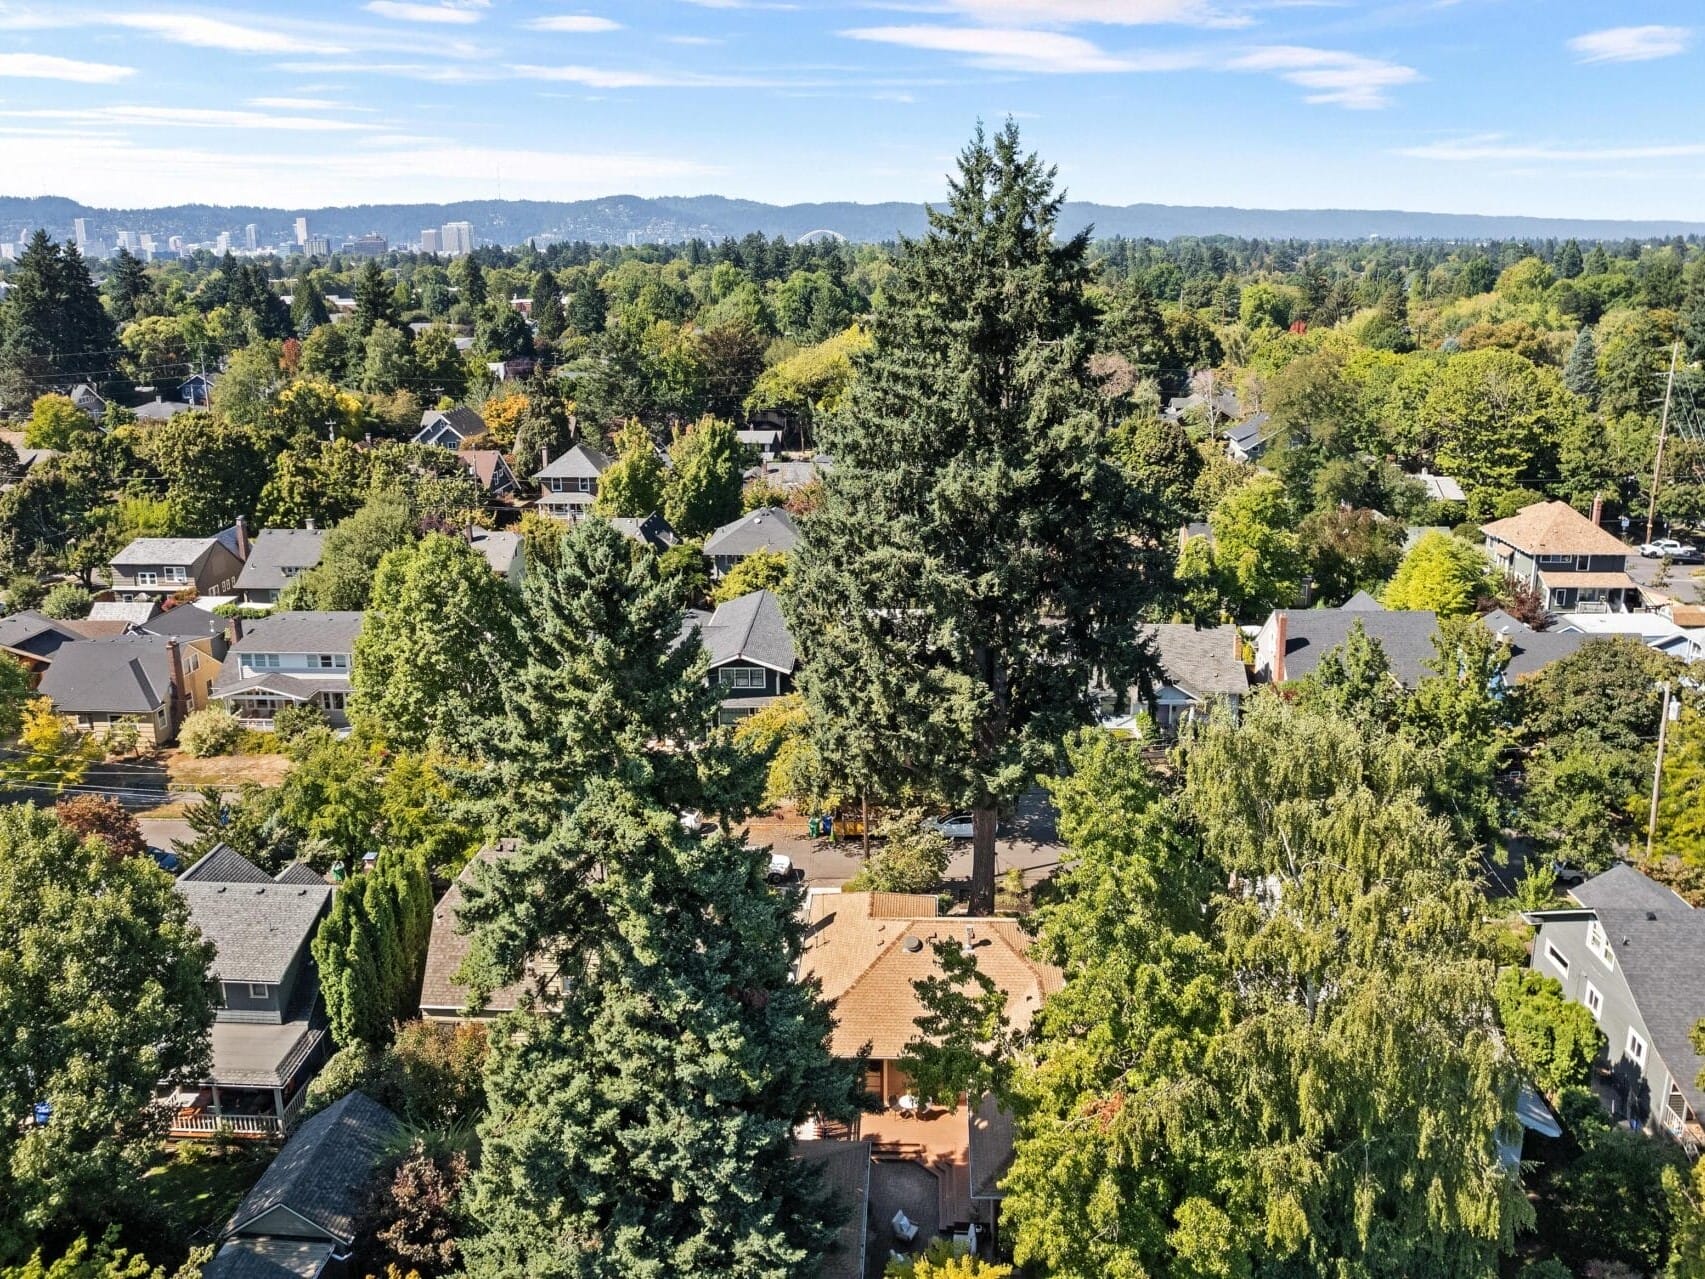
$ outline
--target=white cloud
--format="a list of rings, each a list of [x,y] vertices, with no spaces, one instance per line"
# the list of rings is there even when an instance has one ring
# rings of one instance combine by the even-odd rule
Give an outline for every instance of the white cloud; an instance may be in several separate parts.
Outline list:
[[[1013,28],[989,28],[918,25],[859,28],[840,32],[846,38],[963,55],[977,66],[995,70],[1056,74],[1075,73],[1104,73],[1170,69],[1153,58],[1141,60],[1111,56],[1089,41],[1062,33]]]
[[[1568,46],[1584,62],[1621,62],[1655,60],[1684,53],[1690,45],[1693,33],[1687,28],[1661,25],[1646,25],[1611,28],[1582,35],[1567,41]]]
[[[685,0],[686,3],[702,8],[721,10],[795,11],[798,5],[777,0]]]
[[[758,77],[705,74],[677,71],[659,72],[577,65],[550,66],[522,64],[509,68],[514,74],[527,79],[578,84],[593,88],[608,89],[648,88],[779,88],[778,80]]]
[[[0,118],[61,120],[87,124],[160,128],[200,128],[308,132],[341,132],[368,128],[372,126],[323,117],[289,116],[238,110],[119,105],[87,108],[46,108],[9,111],[0,109]]]
[[[119,26],[152,33],[172,42],[193,46],[249,53],[340,54],[350,52],[346,47],[276,29],[244,25],[192,14],[136,14],[113,14],[104,20]]]
[[[362,110],[371,110],[364,107],[351,107],[334,99],[306,97],[255,97],[247,100],[248,105],[257,107],[286,110],[334,110],[339,109]]]
[[[1402,156],[1430,160],[1463,162],[1596,163],[1628,161],[1682,159],[1705,156],[1705,143],[1664,143],[1611,146],[1564,146],[1549,144],[1512,142],[1497,134],[1485,134],[1404,148],[1396,153]]]
[[[135,74],[135,68],[117,65],[74,60],[61,57],[30,53],[0,53],[0,79],[13,78],[47,79],[90,84],[114,83]]]
[[[1352,109],[1377,109],[1390,104],[1387,89],[1420,81],[1423,77],[1414,68],[1349,52],[1298,46],[1265,46],[1232,59],[1227,65],[1232,70],[1273,73],[1288,82],[1313,91],[1304,96],[1309,103],[1337,105]]]
[[[364,60],[285,62],[276,64],[278,69],[295,74],[326,75],[387,75],[436,83],[453,84],[484,82],[500,78],[496,70],[450,62],[415,63],[411,62],[371,62]]]
[[[523,23],[523,27],[537,31],[559,33],[596,33],[607,32],[622,29],[622,24],[606,17],[582,14],[569,15],[553,15],[536,18]]]
[[[398,0],[370,0],[363,6],[365,10],[381,17],[402,21],[438,24],[466,25],[480,21],[482,4],[476,5],[409,3]]]
[[[701,47],[718,46],[724,44],[725,40],[719,37],[696,35],[667,35],[662,37],[664,42],[682,46]]]
[[[1116,25],[1180,24],[1203,26],[1241,26],[1249,23],[1246,17],[1221,13],[1203,0],[948,0],[950,7],[979,21],[997,25],[1090,23]]]

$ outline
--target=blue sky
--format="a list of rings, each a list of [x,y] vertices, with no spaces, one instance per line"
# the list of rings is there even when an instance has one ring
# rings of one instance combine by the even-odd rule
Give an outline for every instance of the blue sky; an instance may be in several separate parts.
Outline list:
[[[931,199],[976,120],[1014,116],[1076,197],[1102,201],[1705,219],[1705,146],[1700,69],[1705,10],[1693,0],[1036,0],[384,0],[200,7],[163,0],[0,0],[0,194],[59,194],[114,207],[195,201],[293,206],[492,197],[570,199],[609,194],[721,194],[774,201]]]

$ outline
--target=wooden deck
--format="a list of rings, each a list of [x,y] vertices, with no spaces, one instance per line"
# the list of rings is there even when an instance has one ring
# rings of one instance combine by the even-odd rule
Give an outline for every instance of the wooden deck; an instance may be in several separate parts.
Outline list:
[[[969,1166],[969,1112],[962,1106],[957,1112],[937,1108],[915,1118],[903,1118],[895,1110],[860,1116],[856,1136],[872,1141],[875,1159],[900,1159],[914,1161],[934,1174],[938,1181],[939,1219],[944,1231],[971,1221]]]

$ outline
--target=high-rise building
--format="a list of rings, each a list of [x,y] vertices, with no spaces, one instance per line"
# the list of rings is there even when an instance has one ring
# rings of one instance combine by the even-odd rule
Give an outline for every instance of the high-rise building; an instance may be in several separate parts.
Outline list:
[[[244,243],[247,250],[253,253],[258,247],[258,229],[256,224],[250,223],[245,226],[244,233]]]
[[[155,248],[155,237],[150,233],[142,233],[138,236],[140,248],[145,252],[152,253]]]
[[[444,224],[441,229],[442,250],[446,255],[453,256],[466,255],[472,251],[475,241],[471,222],[460,221]]]
[[[231,243],[231,237],[229,232],[221,232],[216,237],[214,244],[214,252],[219,255],[224,255],[230,251]]]
[[[87,252],[89,241],[86,222],[86,218],[75,218],[74,223],[74,241],[80,252]]]
[[[297,245],[305,247],[309,238],[309,222],[307,217],[303,216],[295,219],[295,232]]]
[[[388,244],[384,236],[377,233],[370,233],[344,241],[340,250],[343,254],[361,258],[365,258],[382,256],[388,249]]]
[[[132,252],[136,251],[139,246],[136,233],[128,230],[119,230],[118,235],[119,247]]]
[[[424,228],[420,233],[420,251],[424,254],[437,254],[441,252],[442,242],[440,232],[437,228]]]
[[[310,257],[326,258],[330,256],[331,250],[329,237],[322,235],[308,235],[302,243],[303,253]]]
[[[179,235],[174,235],[168,238],[168,247],[172,252],[183,253],[185,243],[183,237]]]

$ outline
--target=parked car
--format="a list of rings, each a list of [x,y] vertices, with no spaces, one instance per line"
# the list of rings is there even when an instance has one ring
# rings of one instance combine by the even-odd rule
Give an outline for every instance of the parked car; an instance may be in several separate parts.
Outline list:
[[[766,877],[768,882],[774,885],[792,884],[803,880],[804,874],[802,869],[794,865],[789,857],[781,854],[771,853],[769,859],[769,869]]]
[[[960,813],[940,818],[927,820],[923,823],[924,829],[935,831],[950,839],[973,839],[973,819],[971,813]]]
[[[1674,561],[1690,561],[1699,558],[1699,550],[1695,547],[1670,538],[1663,538],[1641,545],[1638,549],[1641,556],[1649,558],[1662,558],[1667,557]]]

